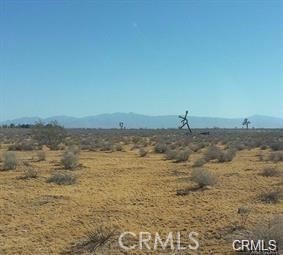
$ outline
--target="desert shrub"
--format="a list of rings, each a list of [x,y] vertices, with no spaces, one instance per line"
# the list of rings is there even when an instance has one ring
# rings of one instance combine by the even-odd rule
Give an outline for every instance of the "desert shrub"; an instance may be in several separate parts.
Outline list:
[[[147,155],[148,151],[143,148],[140,148],[139,151],[139,156],[141,157],[145,157]]]
[[[198,167],[202,166],[208,162],[204,159],[206,158],[200,158],[196,160],[193,165],[194,167]]]
[[[38,161],[42,161],[46,160],[46,155],[44,151],[38,151],[37,153],[37,157]]]
[[[34,139],[41,145],[45,145],[51,149],[52,150],[57,150],[59,146],[64,140],[66,136],[66,132],[64,128],[61,126],[55,121],[45,125],[42,123],[37,123],[32,129],[32,134]]]
[[[270,142],[269,147],[274,151],[276,151],[283,150],[283,142],[279,141],[275,141],[271,143]]]
[[[282,214],[280,215],[276,215],[269,219],[267,223],[265,223],[262,221],[255,226],[252,230],[251,239],[254,240],[264,240],[265,243],[268,243],[269,240],[275,240],[277,245],[278,250],[281,251],[283,250],[283,216]]]
[[[283,161],[283,152],[274,152],[269,155],[269,160],[275,162]]]
[[[132,142],[135,144],[139,143],[141,141],[141,137],[135,136],[133,137],[132,138]]]
[[[69,150],[66,150],[63,155],[61,159],[61,163],[62,163],[65,169],[73,169],[77,167],[78,165],[79,157],[77,153],[76,155],[73,151]]]
[[[167,160],[171,160],[175,159],[176,155],[177,155],[177,151],[175,150],[170,150],[172,149],[168,150],[167,149],[165,156],[165,157]]]
[[[222,151],[217,147],[213,145],[208,148],[207,149],[204,154],[204,156],[205,160],[209,161],[210,160],[219,159],[222,155]]]
[[[194,143],[190,145],[190,149],[194,152],[197,152],[201,149],[205,147],[205,144],[203,143]]]
[[[113,151],[114,147],[113,143],[109,141],[103,141],[100,145],[100,150],[103,151]]]
[[[164,143],[157,143],[154,148],[155,152],[160,153],[165,153],[167,149],[167,145]]]
[[[30,168],[26,170],[25,170],[23,175],[18,178],[20,179],[34,179],[38,177],[38,171],[34,169]]]
[[[184,162],[188,160],[191,153],[191,151],[189,150],[181,150],[183,151],[178,151],[174,158],[176,163],[183,162]]]
[[[232,143],[231,146],[232,147],[239,151],[246,149],[247,147],[244,143],[240,142],[235,142],[237,143]]]
[[[75,183],[76,181],[76,177],[69,173],[63,172],[58,172],[60,171],[53,173],[47,180],[48,183],[54,183],[60,185],[70,185]]]
[[[76,145],[72,145],[68,147],[67,150],[72,152],[77,155],[81,154],[80,153],[80,147]]]
[[[280,171],[274,168],[265,168],[264,170],[263,168],[261,175],[267,177],[271,177],[278,176],[280,175]]]
[[[215,176],[212,173],[205,169],[201,168],[194,168],[192,172],[192,181],[196,182],[200,188],[207,186],[212,186],[216,184],[217,180]]]
[[[264,155],[260,153],[260,154],[257,155],[259,161],[265,161],[265,159]]]
[[[21,142],[17,142],[9,146],[8,149],[10,151],[31,151],[35,149],[36,149],[36,147],[32,141],[23,141]]]
[[[267,145],[264,145],[264,144],[260,146],[261,151],[262,150],[266,150],[267,149]]]
[[[274,191],[269,191],[262,193],[259,197],[262,202],[269,203],[278,203],[280,200],[282,194],[280,194],[282,193],[278,190]]]
[[[115,147],[116,151],[122,151],[123,150],[123,146],[120,144],[116,144]]]
[[[12,170],[16,169],[17,163],[17,161],[16,154],[12,152],[5,152],[3,155],[3,170]]]
[[[236,151],[233,149],[229,149],[226,151],[221,151],[218,155],[218,162],[224,163],[222,162],[228,162],[232,161],[236,154]]]
[[[183,189],[179,189],[176,191],[176,195],[179,196],[183,196],[188,195],[191,191],[192,189],[188,187],[187,187]]]

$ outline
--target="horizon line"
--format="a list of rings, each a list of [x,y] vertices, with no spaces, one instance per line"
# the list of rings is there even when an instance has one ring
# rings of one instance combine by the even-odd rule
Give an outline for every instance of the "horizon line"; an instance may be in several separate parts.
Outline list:
[[[130,112],[112,112],[110,113],[102,113],[91,115],[77,116],[67,115],[61,114],[63,115],[54,115],[46,117],[32,116],[28,116],[18,117],[1,120],[0,121],[1,122],[9,122],[27,118],[36,118],[41,120],[48,119],[63,117],[81,119],[90,117],[94,117],[102,115],[106,115],[125,114],[129,114],[140,115],[150,117],[157,117],[174,116],[178,117],[178,116],[183,114],[173,114],[153,115],[140,113]],[[276,118],[283,119],[283,117],[269,115],[261,114],[253,114],[248,116],[234,117],[222,117],[214,116],[194,115],[189,115],[189,117],[206,118],[229,119],[234,119],[249,118],[257,116],[266,117]]]

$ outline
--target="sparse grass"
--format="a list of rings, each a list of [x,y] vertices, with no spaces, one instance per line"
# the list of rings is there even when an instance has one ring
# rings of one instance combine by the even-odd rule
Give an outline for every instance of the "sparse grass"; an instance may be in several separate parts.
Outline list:
[[[60,185],[70,185],[76,183],[76,177],[70,173],[58,171],[54,173],[47,179],[48,184],[49,183],[54,183]]]
[[[208,186],[213,186],[217,183],[217,179],[216,176],[207,170],[202,168],[194,168],[192,171],[192,181],[196,182],[200,188],[202,188]]]
[[[17,161],[16,154],[13,152],[5,152],[3,155],[3,170],[12,170],[16,169],[17,165]]]

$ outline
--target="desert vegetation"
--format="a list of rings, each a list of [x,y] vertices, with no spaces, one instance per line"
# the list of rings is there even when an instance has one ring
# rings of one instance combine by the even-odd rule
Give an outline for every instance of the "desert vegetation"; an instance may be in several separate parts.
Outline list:
[[[65,129],[56,123],[46,124],[41,123],[29,128],[20,128],[0,129],[0,169],[1,201],[0,231],[5,231],[5,236],[0,236],[0,254],[8,254],[12,251],[16,254],[113,254],[119,250],[117,239],[121,231],[137,230],[148,231],[197,231],[202,239],[200,254],[228,254],[231,250],[231,240],[239,236],[251,235],[256,238],[264,233],[280,240],[280,230],[276,227],[282,220],[282,183],[283,153],[282,148],[283,134],[282,130],[233,130],[211,129],[208,135],[200,135],[201,131],[207,134],[207,130],[193,130],[193,135],[186,135],[184,130],[136,130],[114,129],[110,130],[80,129]],[[116,227],[106,228],[110,223]],[[275,217],[270,220],[271,215],[280,215]]]

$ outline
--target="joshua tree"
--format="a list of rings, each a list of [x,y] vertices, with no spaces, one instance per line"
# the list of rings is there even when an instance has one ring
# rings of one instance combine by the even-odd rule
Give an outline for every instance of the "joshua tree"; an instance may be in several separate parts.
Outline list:
[[[247,119],[249,118],[245,118],[242,124],[244,127],[245,125],[247,130],[249,125],[251,122]]]
[[[186,111],[185,116],[178,115],[180,116],[178,116],[181,120],[182,118],[181,122],[181,126],[178,128],[181,129],[185,126],[187,126],[187,127],[191,134],[192,132],[189,125],[187,117],[188,113],[188,111]]]
[[[120,129],[125,129],[124,124],[125,123],[121,122],[119,123]]]

